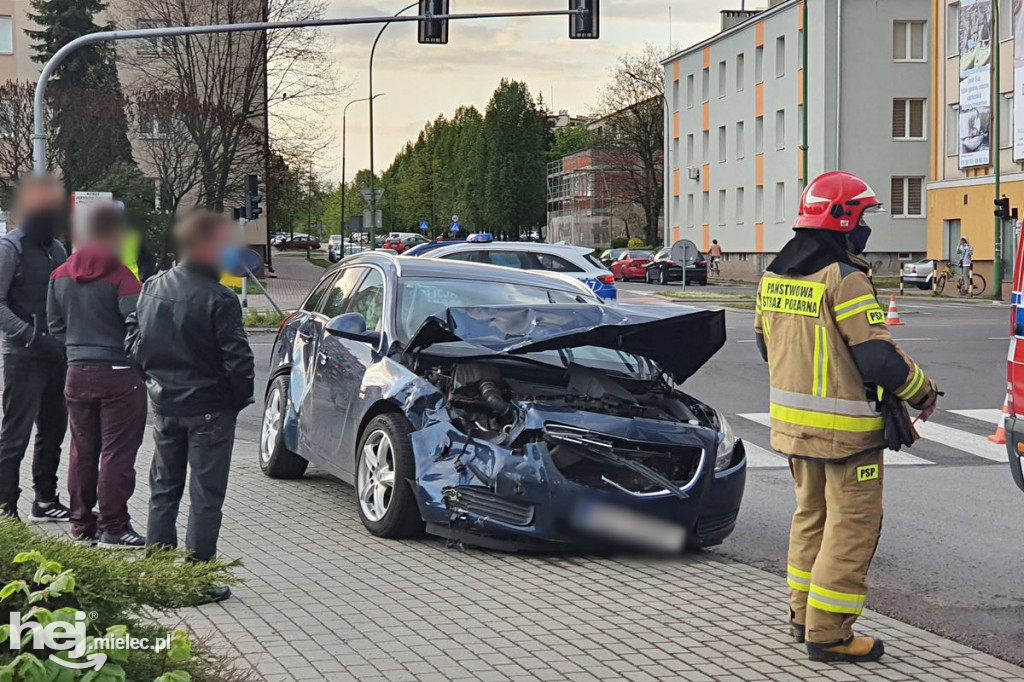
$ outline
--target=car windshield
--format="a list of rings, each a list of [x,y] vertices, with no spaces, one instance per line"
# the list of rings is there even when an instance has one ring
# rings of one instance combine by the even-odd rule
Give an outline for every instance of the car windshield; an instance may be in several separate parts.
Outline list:
[[[396,322],[396,339],[405,345],[429,317],[441,313],[448,308],[515,304],[528,305],[541,305],[551,303],[598,303],[584,295],[561,290],[554,290],[508,283],[454,279],[402,278],[399,283]],[[570,349],[546,351],[520,356],[544,363],[565,366],[573,363],[613,371],[629,376],[648,378],[653,374],[649,361],[621,351],[589,346],[582,346]]]
[[[650,259],[652,255],[652,251],[630,251],[628,256],[632,259]]]

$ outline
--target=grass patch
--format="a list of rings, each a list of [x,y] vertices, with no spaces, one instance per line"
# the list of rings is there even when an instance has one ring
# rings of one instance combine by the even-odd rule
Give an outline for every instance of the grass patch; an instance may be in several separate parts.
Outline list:
[[[315,266],[320,267],[325,269],[335,265],[328,260],[330,259],[314,257],[308,259],[308,262]]]
[[[262,294],[262,292],[256,283],[248,279],[246,279],[245,283],[247,287],[247,293],[250,295],[255,295]],[[230,289],[235,293],[240,295],[242,291],[241,287],[235,286],[231,286]]]
[[[733,294],[717,292],[691,292],[688,287],[686,291],[662,291],[657,293],[657,295],[677,300],[690,301],[748,301],[752,303],[755,300],[753,294]]]
[[[900,283],[900,277],[874,277],[872,280],[876,288],[898,288]]]
[[[243,323],[246,328],[263,329],[277,329],[281,325],[287,315],[275,312],[277,311],[261,311],[249,309],[243,312]]]

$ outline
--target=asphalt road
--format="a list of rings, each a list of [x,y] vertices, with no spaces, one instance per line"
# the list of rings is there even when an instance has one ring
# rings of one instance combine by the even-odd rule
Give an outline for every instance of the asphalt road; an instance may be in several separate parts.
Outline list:
[[[870,608],[1019,664],[1024,662],[1024,496],[1013,485],[1006,463],[972,454],[972,443],[993,432],[994,425],[981,419],[952,413],[956,410],[999,410],[1004,396],[1007,308],[988,304],[936,303],[925,300],[900,306],[905,326],[895,331],[903,346],[946,392],[934,421],[947,429],[916,445],[911,452],[922,460],[915,466],[887,467],[886,522],[870,577]],[[711,362],[688,382],[686,389],[726,413],[740,437],[766,451],[769,447],[768,429],[749,416],[767,413],[767,372],[752,342],[752,312],[728,311],[729,342]],[[781,457],[777,463],[750,469],[744,506],[736,533],[721,547],[711,551],[782,575],[784,566],[789,519],[794,508],[791,477]],[[264,388],[272,335],[252,336],[258,371],[258,393]],[[239,436],[258,443],[261,410],[255,405],[244,412],[239,423]],[[629,284],[620,286],[623,301],[642,301],[663,287]],[[731,287],[711,287],[695,291],[737,291]],[[998,447],[984,453],[998,457]]]

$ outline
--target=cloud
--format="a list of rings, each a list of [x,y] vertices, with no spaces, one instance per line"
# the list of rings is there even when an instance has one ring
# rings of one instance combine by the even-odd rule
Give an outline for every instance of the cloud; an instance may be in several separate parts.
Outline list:
[[[536,96],[542,93],[549,108],[580,114],[589,112],[619,55],[641,48],[645,43],[669,45],[669,4],[672,8],[672,42],[678,46],[692,45],[718,30],[719,4],[696,0],[602,0],[600,41],[569,41],[567,17],[549,17],[452,21],[448,46],[421,46],[416,41],[416,24],[393,24],[386,29],[377,47],[374,74],[374,89],[387,95],[377,100],[375,111],[376,162],[380,169],[386,167],[407,140],[416,135],[424,123],[442,113],[449,115],[460,105],[471,104],[483,109],[503,76],[526,82]],[[339,99],[335,115],[324,124],[341,135],[341,110],[349,99],[367,96],[369,53],[380,26],[358,26],[326,29],[335,44],[331,56],[354,87]],[[565,0],[452,0],[453,13],[564,9]],[[348,110],[348,167],[352,176],[357,168],[368,166],[368,128],[365,109],[359,105]],[[411,1],[330,0],[326,17],[354,17],[392,15]],[[332,149],[328,158],[341,158]]]

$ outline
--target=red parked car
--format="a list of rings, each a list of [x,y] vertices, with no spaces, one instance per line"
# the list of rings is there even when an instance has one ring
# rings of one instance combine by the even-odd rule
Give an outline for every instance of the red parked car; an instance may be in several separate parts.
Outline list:
[[[621,254],[619,258],[611,263],[611,270],[616,281],[640,280],[644,280],[646,276],[646,267],[652,258],[652,251],[648,250],[627,249]]]

